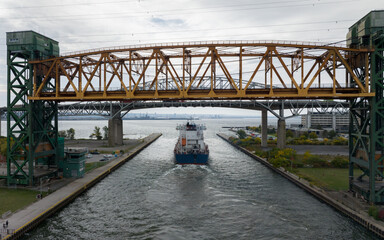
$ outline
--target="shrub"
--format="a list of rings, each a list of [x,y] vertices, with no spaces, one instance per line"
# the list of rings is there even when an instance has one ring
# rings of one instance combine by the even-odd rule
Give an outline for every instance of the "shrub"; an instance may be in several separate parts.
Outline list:
[[[311,156],[312,158],[312,154],[308,151],[306,151],[303,155],[303,160],[305,161],[308,160]]]
[[[329,163],[325,160],[320,157],[315,155],[311,155],[311,156],[305,159],[303,159],[303,163],[311,166],[315,168],[325,167],[329,167]]]
[[[254,132],[260,132],[261,131],[260,127],[255,127],[257,126],[251,127],[252,126],[247,126],[246,129]]]
[[[256,149],[254,152],[254,154],[260,157],[264,157],[263,158],[267,157],[267,152],[263,151],[260,149]]]
[[[279,150],[278,148],[274,148],[270,150],[267,152],[268,159],[269,158],[275,158]]]
[[[285,158],[288,159],[292,160],[293,159],[296,157],[296,151],[294,149],[288,148],[284,148],[286,149],[280,150],[277,152],[277,156],[275,157],[280,157],[280,156]]]
[[[311,134],[310,132],[308,137],[311,139],[317,139],[318,137],[316,133],[315,132],[311,132]]]
[[[237,131],[236,134],[238,135],[239,139],[244,139],[247,135],[245,131],[241,129]]]
[[[63,130],[59,130],[61,131],[58,131],[58,137],[62,137],[66,138],[67,136],[67,131]]]
[[[330,139],[332,139],[337,136],[337,133],[333,130],[329,131],[327,134],[329,135],[327,137]]]
[[[302,140],[308,139],[308,133],[304,133],[300,135],[299,138],[299,139],[303,139]]]
[[[283,149],[279,149],[275,148],[268,152],[269,157],[268,160],[274,167],[289,167],[293,161],[296,156],[296,151],[290,148]]]
[[[347,168],[349,163],[348,159],[344,158],[346,157],[336,156],[331,162],[331,166],[335,168]]]
[[[370,206],[368,210],[368,214],[376,219],[378,219],[378,214],[379,212],[377,207],[375,206]]]
[[[286,132],[286,137],[289,138],[293,138],[294,136],[293,132],[291,131],[293,130],[288,129]]]
[[[269,161],[273,166],[277,168],[282,167],[284,167],[285,168],[290,166],[291,162],[287,159],[283,157],[280,156],[280,157],[270,159]]]
[[[346,138],[340,137],[338,137],[332,141],[332,144],[335,145],[346,145],[348,144],[348,140]]]

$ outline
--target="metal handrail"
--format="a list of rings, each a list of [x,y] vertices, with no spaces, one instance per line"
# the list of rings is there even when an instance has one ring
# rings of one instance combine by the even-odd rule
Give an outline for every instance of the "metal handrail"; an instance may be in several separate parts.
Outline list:
[[[347,46],[344,45],[332,43],[315,42],[305,41],[278,40],[222,40],[220,41],[200,41],[180,42],[158,43],[142,44],[130,45],[116,46],[101,48],[97,48],[86,50],[69,52],[61,54],[62,57],[90,53],[94,53],[102,51],[113,51],[127,49],[141,49],[145,48],[168,47],[195,46],[219,45],[223,45],[228,44],[228,45],[243,44],[253,44],[257,45],[262,44],[270,44],[293,45],[304,46],[325,47],[323,46],[338,47],[344,48]]]

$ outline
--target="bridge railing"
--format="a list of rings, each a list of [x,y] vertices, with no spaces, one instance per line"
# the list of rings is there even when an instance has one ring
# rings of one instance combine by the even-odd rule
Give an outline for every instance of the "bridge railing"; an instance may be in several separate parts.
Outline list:
[[[286,45],[307,46],[322,47],[327,46],[345,48],[347,46],[339,43],[310,42],[308,41],[302,41],[280,40],[222,40],[220,41],[199,41],[181,42],[159,43],[140,44],[132,45],[115,46],[102,48],[97,48],[79,51],[67,52],[62,54],[63,57],[67,56],[76,55],[86,54],[94,52],[114,51],[127,49],[135,49],[152,48],[161,47],[166,48],[171,47],[194,46],[222,45],[247,45],[251,44],[258,45],[274,44],[279,45]]]

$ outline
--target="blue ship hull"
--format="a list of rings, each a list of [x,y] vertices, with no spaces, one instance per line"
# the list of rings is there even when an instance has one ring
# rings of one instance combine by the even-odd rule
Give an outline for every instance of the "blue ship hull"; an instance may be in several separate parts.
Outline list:
[[[200,153],[201,154],[175,154],[176,162],[178,164],[195,164],[204,165],[208,164],[208,154],[204,154]]]

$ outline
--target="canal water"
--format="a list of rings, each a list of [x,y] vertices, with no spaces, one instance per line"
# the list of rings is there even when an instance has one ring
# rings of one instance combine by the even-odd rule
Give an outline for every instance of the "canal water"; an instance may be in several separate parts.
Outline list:
[[[232,120],[197,120],[196,123],[206,123],[208,129],[204,135],[210,149],[209,166],[182,166],[174,164],[173,148],[177,138],[176,124],[184,121],[124,121],[124,132],[127,137],[143,137],[154,132],[160,132],[164,135],[119,169],[77,199],[38,228],[26,236],[27,239],[190,239],[364,239],[377,239],[371,233],[318,200],[233,147],[216,136],[217,132],[228,132],[222,126],[237,126],[256,125],[254,119]],[[61,122],[61,129],[75,128],[77,134],[89,135],[95,125],[103,126],[107,121],[82,121],[71,122]],[[87,128],[88,133],[80,133]]]

